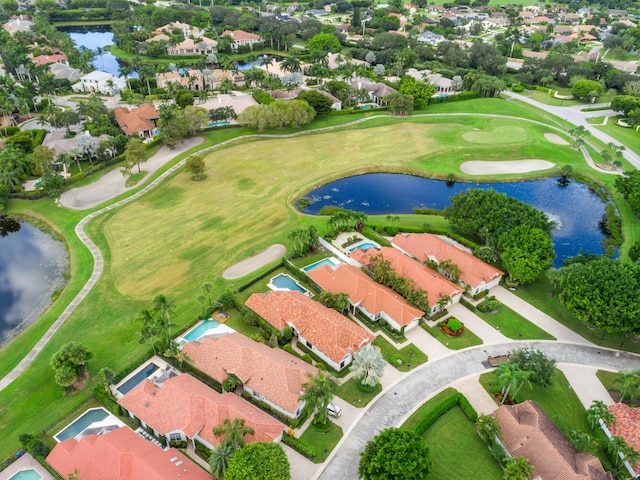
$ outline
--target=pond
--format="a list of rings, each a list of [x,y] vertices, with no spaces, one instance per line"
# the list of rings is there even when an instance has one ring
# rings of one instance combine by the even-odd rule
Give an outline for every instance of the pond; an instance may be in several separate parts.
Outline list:
[[[379,173],[355,176],[339,180],[317,188],[304,196],[313,202],[303,212],[316,215],[323,206],[332,205],[373,215],[412,213],[414,207],[442,209],[448,205],[450,196],[471,188],[492,188],[529,204],[544,212],[556,225],[552,233],[556,253],[555,268],[560,267],[562,260],[579,254],[581,249],[587,253],[604,254],[602,242],[605,236],[598,226],[605,212],[604,202],[584,184],[572,181],[565,187],[558,186],[557,178],[519,182],[485,183],[480,184],[457,182],[450,186],[444,181],[430,179],[408,175]]]
[[[52,294],[65,285],[64,273],[68,265],[68,256],[63,242],[55,240],[31,224],[17,221],[0,216],[0,344],[6,343],[17,335],[42,314],[51,303]]]
[[[95,52],[97,48],[104,48],[114,44],[114,37],[109,26],[100,25],[94,26],[59,27],[59,30],[68,34],[78,47],[83,46]],[[104,71],[112,74],[118,78],[120,75],[120,64],[118,58],[114,55],[106,51],[100,55],[96,55],[92,63],[97,70]],[[137,76],[137,72],[134,72],[128,76],[133,77]]]

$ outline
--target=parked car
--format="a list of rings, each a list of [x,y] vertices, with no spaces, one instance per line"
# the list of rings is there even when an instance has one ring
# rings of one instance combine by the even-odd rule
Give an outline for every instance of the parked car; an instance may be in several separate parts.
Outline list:
[[[327,406],[327,413],[332,416],[335,417],[340,417],[342,413],[341,408],[335,404],[330,402]]]

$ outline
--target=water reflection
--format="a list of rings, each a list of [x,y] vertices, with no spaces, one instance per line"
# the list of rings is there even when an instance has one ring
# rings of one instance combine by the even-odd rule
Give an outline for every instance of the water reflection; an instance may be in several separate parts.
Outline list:
[[[19,333],[42,314],[51,302],[51,295],[57,290],[63,287],[66,282],[63,275],[67,267],[67,254],[62,242],[53,240],[50,236],[28,223],[20,223],[3,219],[0,225],[10,225],[9,229],[3,228],[0,232],[5,232],[0,238],[0,344],[5,343]]]
[[[20,223],[14,219],[0,215],[0,237],[6,237],[10,233],[14,233],[20,231]]]

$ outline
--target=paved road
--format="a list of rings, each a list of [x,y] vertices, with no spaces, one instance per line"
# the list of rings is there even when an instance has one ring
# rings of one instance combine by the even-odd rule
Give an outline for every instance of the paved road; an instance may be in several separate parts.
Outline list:
[[[559,363],[585,365],[601,369],[616,371],[635,369],[640,362],[640,356],[634,354],[601,348],[562,342],[545,341],[508,343],[499,345],[485,345],[462,351],[422,365],[384,390],[377,399],[362,412],[357,420],[345,434],[343,438],[324,465],[324,467],[314,478],[318,480],[358,480],[357,468],[359,456],[367,442],[384,429],[398,426],[425,400],[458,380],[481,373],[487,369],[482,363],[489,355],[500,355],[518,348],[538,348]]]

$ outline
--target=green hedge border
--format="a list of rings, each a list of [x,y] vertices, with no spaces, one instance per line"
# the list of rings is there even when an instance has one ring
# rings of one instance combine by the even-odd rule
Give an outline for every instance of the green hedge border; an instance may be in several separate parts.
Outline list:
[[[439,403],[434,406],[420,421],[414,428],[414,432],[420,436],[437,421],[444,414],[456,406],[459,406],[471,422],[475,423],[478,417],[477,413],[463,394],[458,392],[451,395],[445,398]]]

